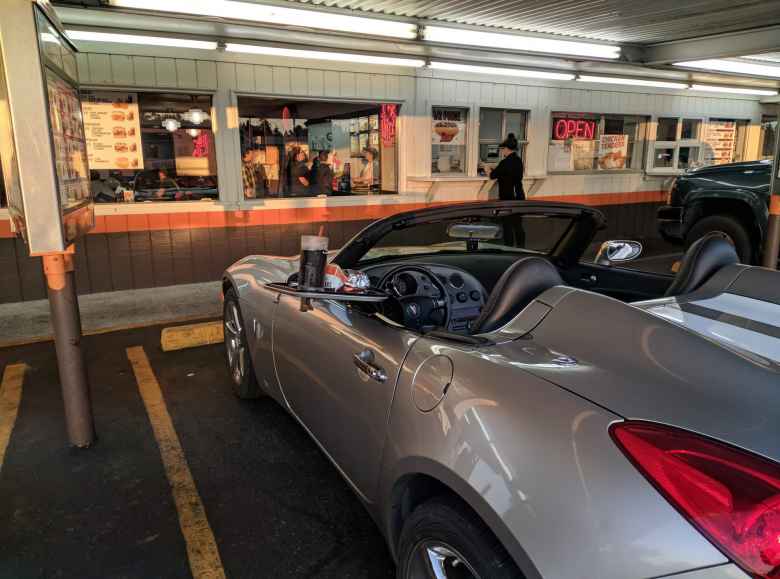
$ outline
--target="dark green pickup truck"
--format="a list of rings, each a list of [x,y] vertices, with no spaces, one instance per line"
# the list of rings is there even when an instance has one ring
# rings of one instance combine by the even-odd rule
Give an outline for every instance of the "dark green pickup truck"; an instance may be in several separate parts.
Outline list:
[[[754,161],[705,167],[690,171],[676,178],[670,187],[666,205],[660,207],[657,214],[660,234],[668,241],[689,245],[709,232],[722,232],[733,242],[743,263],[757,263],[760,259],[762,244],[767,227],[772,161]]]

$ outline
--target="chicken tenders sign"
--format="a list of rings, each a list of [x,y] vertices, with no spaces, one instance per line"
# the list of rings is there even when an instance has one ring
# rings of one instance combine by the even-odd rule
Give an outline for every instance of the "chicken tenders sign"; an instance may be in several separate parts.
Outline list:
[[[141,145],[140,125],[137,93],[111,93],[91,92],[82,102],[82,109],[89,165],[91,170],[115,170],[138,170],[143,169],[143,157]]]

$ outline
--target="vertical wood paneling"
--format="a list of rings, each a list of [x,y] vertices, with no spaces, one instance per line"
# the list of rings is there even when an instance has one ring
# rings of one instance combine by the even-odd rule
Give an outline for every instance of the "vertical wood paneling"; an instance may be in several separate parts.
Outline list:
[[[173,261],[173,248],[170,230],[159,230],[157,231],[150,231],[151,253],[154,281],[154,285],[159,287],[173,285],[175,284]]]
[[[197,60],[196,63],[196,70],[197,74],[198,88],[208,90],[214,90],[218,88],[217,78],[216,63],[212,61]]]
[[[290,81],[290,70],[288,67],[274,66],[272,70],[273,74],[273,92],[279,94],[290,94],[291,90]]]
[[[175,284],[182,284],[193,283],[195,280],[193,274],[193,259],[190,236],[190,230],[184,229],[176,229],[170,231],[173,251],[173,275]]]
[[[195,60],[183,59],[176,59],[176,66],[177,80],[179,88],[197,88],[198,84],[196,65]]]
[[[433,78],[428,81],[429,87],[429,100],[433,103],[443,103],[449,100],[449,98],[445,97],[442,90],[443,84],[442,80],[437,78]]]
[[[156,83],[156,76],[154,62],[153,57],[135,56],[133,58],[133,66],[135,82],[137,86],[148,87],[154,87]]]
[[[177,80],[176,61],[171,58],[155,58],[155,68],[156,86],[161,87],[176,87],[178,84]]]
[[[77,66],[79,81],[82,84],[90,82],[89,61],[88,53],[78,52],[76,55],[77,62]]]
[[[361,73],[355,75],[356,85],[356,96],[363,98],[372,98],[371,87],[371,80],[370,75]]]
[[[324,96],[343,96],[341,89],[341,84],[339,74],[331,71],[325,71],[324,76]]]
[[[259,65],[254,67],[255,91],[262,93],[273,93],[273,76],[271,67]]]
[[[249,92],[253,91],[255,86],[254,73],[252,65],[240,63],[236,65],[236,90]]]
[[[307,70],[305,69],[295,68],[290,70],[290,94],[299,95],[304,95],[308,94],[308,85]]]
[[[110,258],[110,275],[114,291],[121,290],[131,289],[134,288],[129,237],[125,231],[121,233],[112,233],[106,235],[109,248]]]
[[[352,97],[356,96],[356,84],[355,73],[349,72],[339,72],[340,95],[344,97]]]
[[[324,86],[324,70],[307,69],[307,74],[308,94],[311,96],[321,96],[325,93]]]
[[[387,76],[379,74],[372,74],[371,77],[371,90],[370,90],[372,98],[377,99],[383,99],[387,98],[386,81]]]
[[[89,275],[89,292],[105,292],[114,290],[110,273],[110,256],[108,242],[105,235],[86,235],[81,244],[82,248],[86,248],[87,264]]]
[[[111,55],[110,57],[113,83],[116,85],[126,86],[130,86],[134,84],[133,62],[131,57],[126,55]]]
[[[112,84],[111,62],[108,54],[91,53],[88,55],[90,74],[90,83],[108,84]]]
[[[232,90],[236,88],[236,69],[234,63],[229,63],[221,62],[217,64],[217,85],[220,90]]]
[[[396,76],[386,76],[387,93],[387,97],[393,99],[397,99],[401,97],[400,79]]]

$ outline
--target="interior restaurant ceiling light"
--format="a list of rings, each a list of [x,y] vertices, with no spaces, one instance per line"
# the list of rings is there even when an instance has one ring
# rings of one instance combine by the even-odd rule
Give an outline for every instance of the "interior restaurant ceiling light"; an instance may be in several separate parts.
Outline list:
[[[738,60],[716,59],[691,61],[674,63],[674,66],[680,67],[733,73],[774,78],[780,78],[780,66],[774,65],[753,63]]]
[[[248,44],[226,43],[225,50],[229,52],[235,52],[287,57],[371,64],[412,67],[418,68],[425,65],[425,61],[421,59],[403,58],[378,56],[355,53],[346,53],[284,48]]]
[[[109,0],[109,4],[116,7],[149,10],[259,22],[283,25],[288,25],[407,39],[415,39],[417,35],[417,27],[414,23],[356,16],[327,12],[227,0]]]
[[[478,73],[529,78],[536,78],[556,80],[573,80],[576,75],[569,73],[565,73],[541,71],[524,69],[482,66],[433,61],[429,66],[433,69]]]
[[[709,85],[702,85],[694,84],[690,86],[691,90],[724,93],[739,94],[763,96],[773,96],[778,95],[778,89],[756,89],[744,87],[723,86]]]
[[[607,77],[584,75],[579,75],[576,80],[583,82],[612,84],[625,85],[654,87],[676,89],[687,89],[689,84],[669,81],[662,81],[647,79],[619,77]]]
[[[123,44],[135,44],[212,50],[216,50],[218,44],[214,41],[206,41],[172,37],[164,37],[111,33],[77,30],[66,30],[68,37],[72,40],[82,41],[109,42]]]
[[[464,45],[509,49],[524,52],[536,52],[610,59],[620,58],[621,50],[619,46],[539,37],[478,31],[474,30],[433,26],[425,26],[423,36],[425,41]]]

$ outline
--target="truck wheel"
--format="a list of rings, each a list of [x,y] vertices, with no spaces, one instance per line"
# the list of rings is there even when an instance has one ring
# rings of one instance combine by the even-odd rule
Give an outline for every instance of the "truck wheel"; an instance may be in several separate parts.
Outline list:
[[[752,246],[750,234],[744,225],[738,220],[732,217],[724,215],[712,215],[703,218],[695,223],[686,236],[686,248],[693,244],[698,239],[709,233],[721,233],[733,244],[742,263],[747,264],[753,263],[754,252]]]
[[[484,523],[456,501],[448,498],[434,498],[415,509],[404,524],[398,547],[397,579],[426,579],[434,577],[452,579],[522,579],[522,575],[510,556]]]
[[[224,298],[223,319],[224,339],[228,369],[230,374],[233,391],[239,398],[246,399],[257,398],[261,396],[262,392],[258,385],[249,350],[243,318],[235,289],[231,288],[225,294]]]

